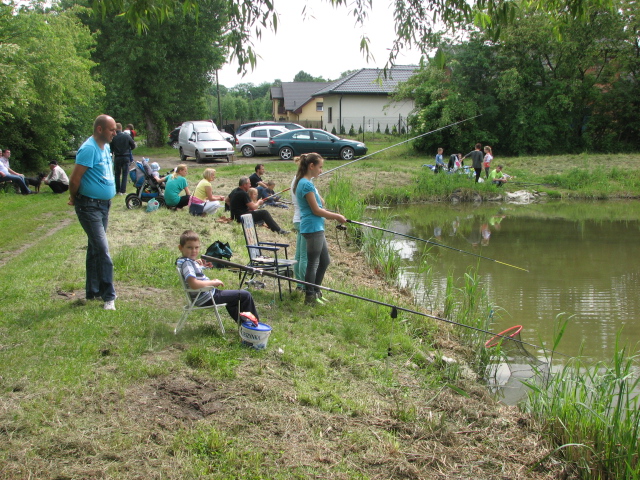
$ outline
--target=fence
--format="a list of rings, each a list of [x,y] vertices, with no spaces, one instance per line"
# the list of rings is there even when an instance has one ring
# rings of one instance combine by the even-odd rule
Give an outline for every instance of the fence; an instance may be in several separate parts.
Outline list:
[[[318,128],[326,130],[336,135],[344,135],[355,136],[368,139],[373,139],[387,135],[402,135],[409,134],[411,129],[408,123],[407,117],[400,114],[396,117],[385,116],[377,117],[357,116],[343,117],[341,126],[338,130],[337,124],[328,124],[321,120],[317,121],[303,120],[295,122],[307,128]],[[232,128],[234,131],[242,124],[261,120],[227,120],[223,119],[222,128],[230,133]]]

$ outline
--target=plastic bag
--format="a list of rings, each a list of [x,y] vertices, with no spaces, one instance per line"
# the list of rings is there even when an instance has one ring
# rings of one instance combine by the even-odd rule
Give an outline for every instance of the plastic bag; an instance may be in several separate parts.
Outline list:
[[[160,206],[159,202],[155,199],[153,199],[148,202],[146,210],[148,212],[152,212],[158,210],[159,206]]]

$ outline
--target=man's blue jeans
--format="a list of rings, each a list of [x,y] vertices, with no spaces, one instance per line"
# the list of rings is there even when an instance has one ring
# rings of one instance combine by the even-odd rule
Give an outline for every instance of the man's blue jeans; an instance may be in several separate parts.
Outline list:
[[[14,175],[10,174],[11,175],[6,175],[0,179],[0,181],[10,181],[12,182],[19,187],[22,194],[26,194],[31,192],[25,182],[24,178],[21,176]]]
[[[88,237],[88,246],[86,258],[86,299],[102,298],[105,302],[116,298],[115,289],[113,283],[113,263],[110,255],[106,234],[111,200],[98,200],[81,195],[78,195],[75,200],[75,209],[80,223]]]

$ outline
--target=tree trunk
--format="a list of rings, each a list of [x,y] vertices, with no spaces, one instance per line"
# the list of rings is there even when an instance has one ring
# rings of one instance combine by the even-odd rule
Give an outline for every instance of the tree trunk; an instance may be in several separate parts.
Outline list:
[[[152,114],[149,112],[145,112],[144,115],[146,127],[147,141],[147,146],[152,147],[162,147],[164,138],[162,136],[160,130],[157,125],[154,119]]]

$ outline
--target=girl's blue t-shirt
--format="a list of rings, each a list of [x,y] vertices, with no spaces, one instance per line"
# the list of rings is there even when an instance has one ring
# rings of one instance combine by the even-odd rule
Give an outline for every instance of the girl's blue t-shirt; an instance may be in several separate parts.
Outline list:
[[[313,213],[306,198],[306,194],[313,192],[319,207],[323,207],[320,196],[314,184],[305,178],[302,178],[298,183],[296,190],[296,196],[300,209],[301,220],[300,221],[300,233],[312,233],[324,230],[325,219]]]
[[[168,206],[176,206],[180,201],[180,192],[185,189],[188,185],[186,178],[182,176],[177,176],[175,179],[171,178],[167,181],[165,189],[164,196],[165,201]]]

